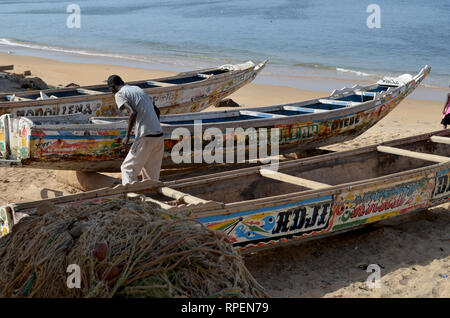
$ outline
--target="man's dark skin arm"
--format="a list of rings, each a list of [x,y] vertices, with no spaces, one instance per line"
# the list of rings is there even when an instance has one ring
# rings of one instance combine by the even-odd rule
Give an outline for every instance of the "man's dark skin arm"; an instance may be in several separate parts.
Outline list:
[[[131,132],[136,122],[137,114],[137,113],[127,102],[119,109],[123,111],[123,107],[127,108],[130,114],[127,132],[125,137],[123,140],[123,145],[127,147],[130,139]]]
[[[154,109],[158,118],[159,121],[160,119],[160,112],[159,108],[154,105]]]

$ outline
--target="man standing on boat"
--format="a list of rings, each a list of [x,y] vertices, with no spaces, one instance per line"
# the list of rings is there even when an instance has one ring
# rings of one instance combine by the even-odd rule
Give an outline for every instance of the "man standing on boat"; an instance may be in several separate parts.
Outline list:
[[[127,148],[132,130],[135,125],[135,140],[130,149],[121,167],[123,185],[138,181],[138,176],[142,171],[143,180],[151,179],[159,181],[161,165],[164,151],[164,138],[159,119],[159,110],[154,105],[149,97],[140,87],[136,86],[125,85],[122,79],[117,75],[111,75],[107,80],[109,88],[114,95],[117,106],[121,112],[127,108],[130,114],[128,127],[126,135],[123,141],[123,145]]]

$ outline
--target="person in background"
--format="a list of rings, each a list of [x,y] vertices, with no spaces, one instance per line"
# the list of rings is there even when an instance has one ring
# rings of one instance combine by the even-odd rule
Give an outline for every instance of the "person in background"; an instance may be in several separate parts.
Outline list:
[[[121,167],[122,177],[122,184],[124,185],[138,181],[138,176],[142,171],[143,180],[151,179],[155,180],[159,180],[162,161],[164,150],[164,137],[159,120],[160,116],[159,108],[155,107],[148,95],[138,86],[125,85],[122,79],[117,75],[112,75],[107,79],[108,86],[115,97],[116,104],[120,111],[127,109],[130,114],[127,132],[123,140],[123,145],[127,148],[132,130],[135,125],[135,140],[130,149]]]
[[[448,93],[447,98],[443,111],[443,118],[441,122],[442,126],[443,124],[444,129],[447,129],[447,125],[450,124],[450,93]],[[449,87],[450,89],[450,84]]]

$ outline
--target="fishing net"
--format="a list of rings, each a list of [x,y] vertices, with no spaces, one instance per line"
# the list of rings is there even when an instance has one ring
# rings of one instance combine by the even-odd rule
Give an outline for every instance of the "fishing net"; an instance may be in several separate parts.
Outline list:
[[[242,259],[225,234],[208,229],[199,222],[187,219],[185,214],[167,214],[150,203],[126,199],[113,199],[100,203],[85,203],[74,206],[58,207],[51,205],[38,206],[37,213],[21,220],[13,229],[12,233],[0,240],[0,297],[223,297],[266,297],[264,290],[254,279],[245,267]],[[76,279],[77,265],[79,270],[79,287]]]

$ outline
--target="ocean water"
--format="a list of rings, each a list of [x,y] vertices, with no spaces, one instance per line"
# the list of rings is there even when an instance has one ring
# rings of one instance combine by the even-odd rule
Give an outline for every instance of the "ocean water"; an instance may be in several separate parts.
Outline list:
[[[426,86],[448,87],[450,82],[450,0],[423,1],[419,0],[342,0],[338,1],[312,0],[100,0],[93,1],[79,0],[68,1],[52,0],[0,0],[0,50],[39,49],[41,55],[69,53],[73,56],[81,55],[122,60],[125,64],[134,62],[155,65],[165,64],[175,69],[182,69],[192,65],[215,65],[232,62],[257,61],[270,58],[270,65],[265,72],[280,79],[280,83],[291,77],[327,77],[345,79],[365,79],[378,78],[383,75],[415,74],[422,67],[427,64],[433,68]],[[69,15],[66,10],[70,3],[78,4],[81,9],[81,28],[67,28],[66,21]],[[381,28],[369,28],[366,22],[371,12],[365,11],[372,2],[380,7]]]

